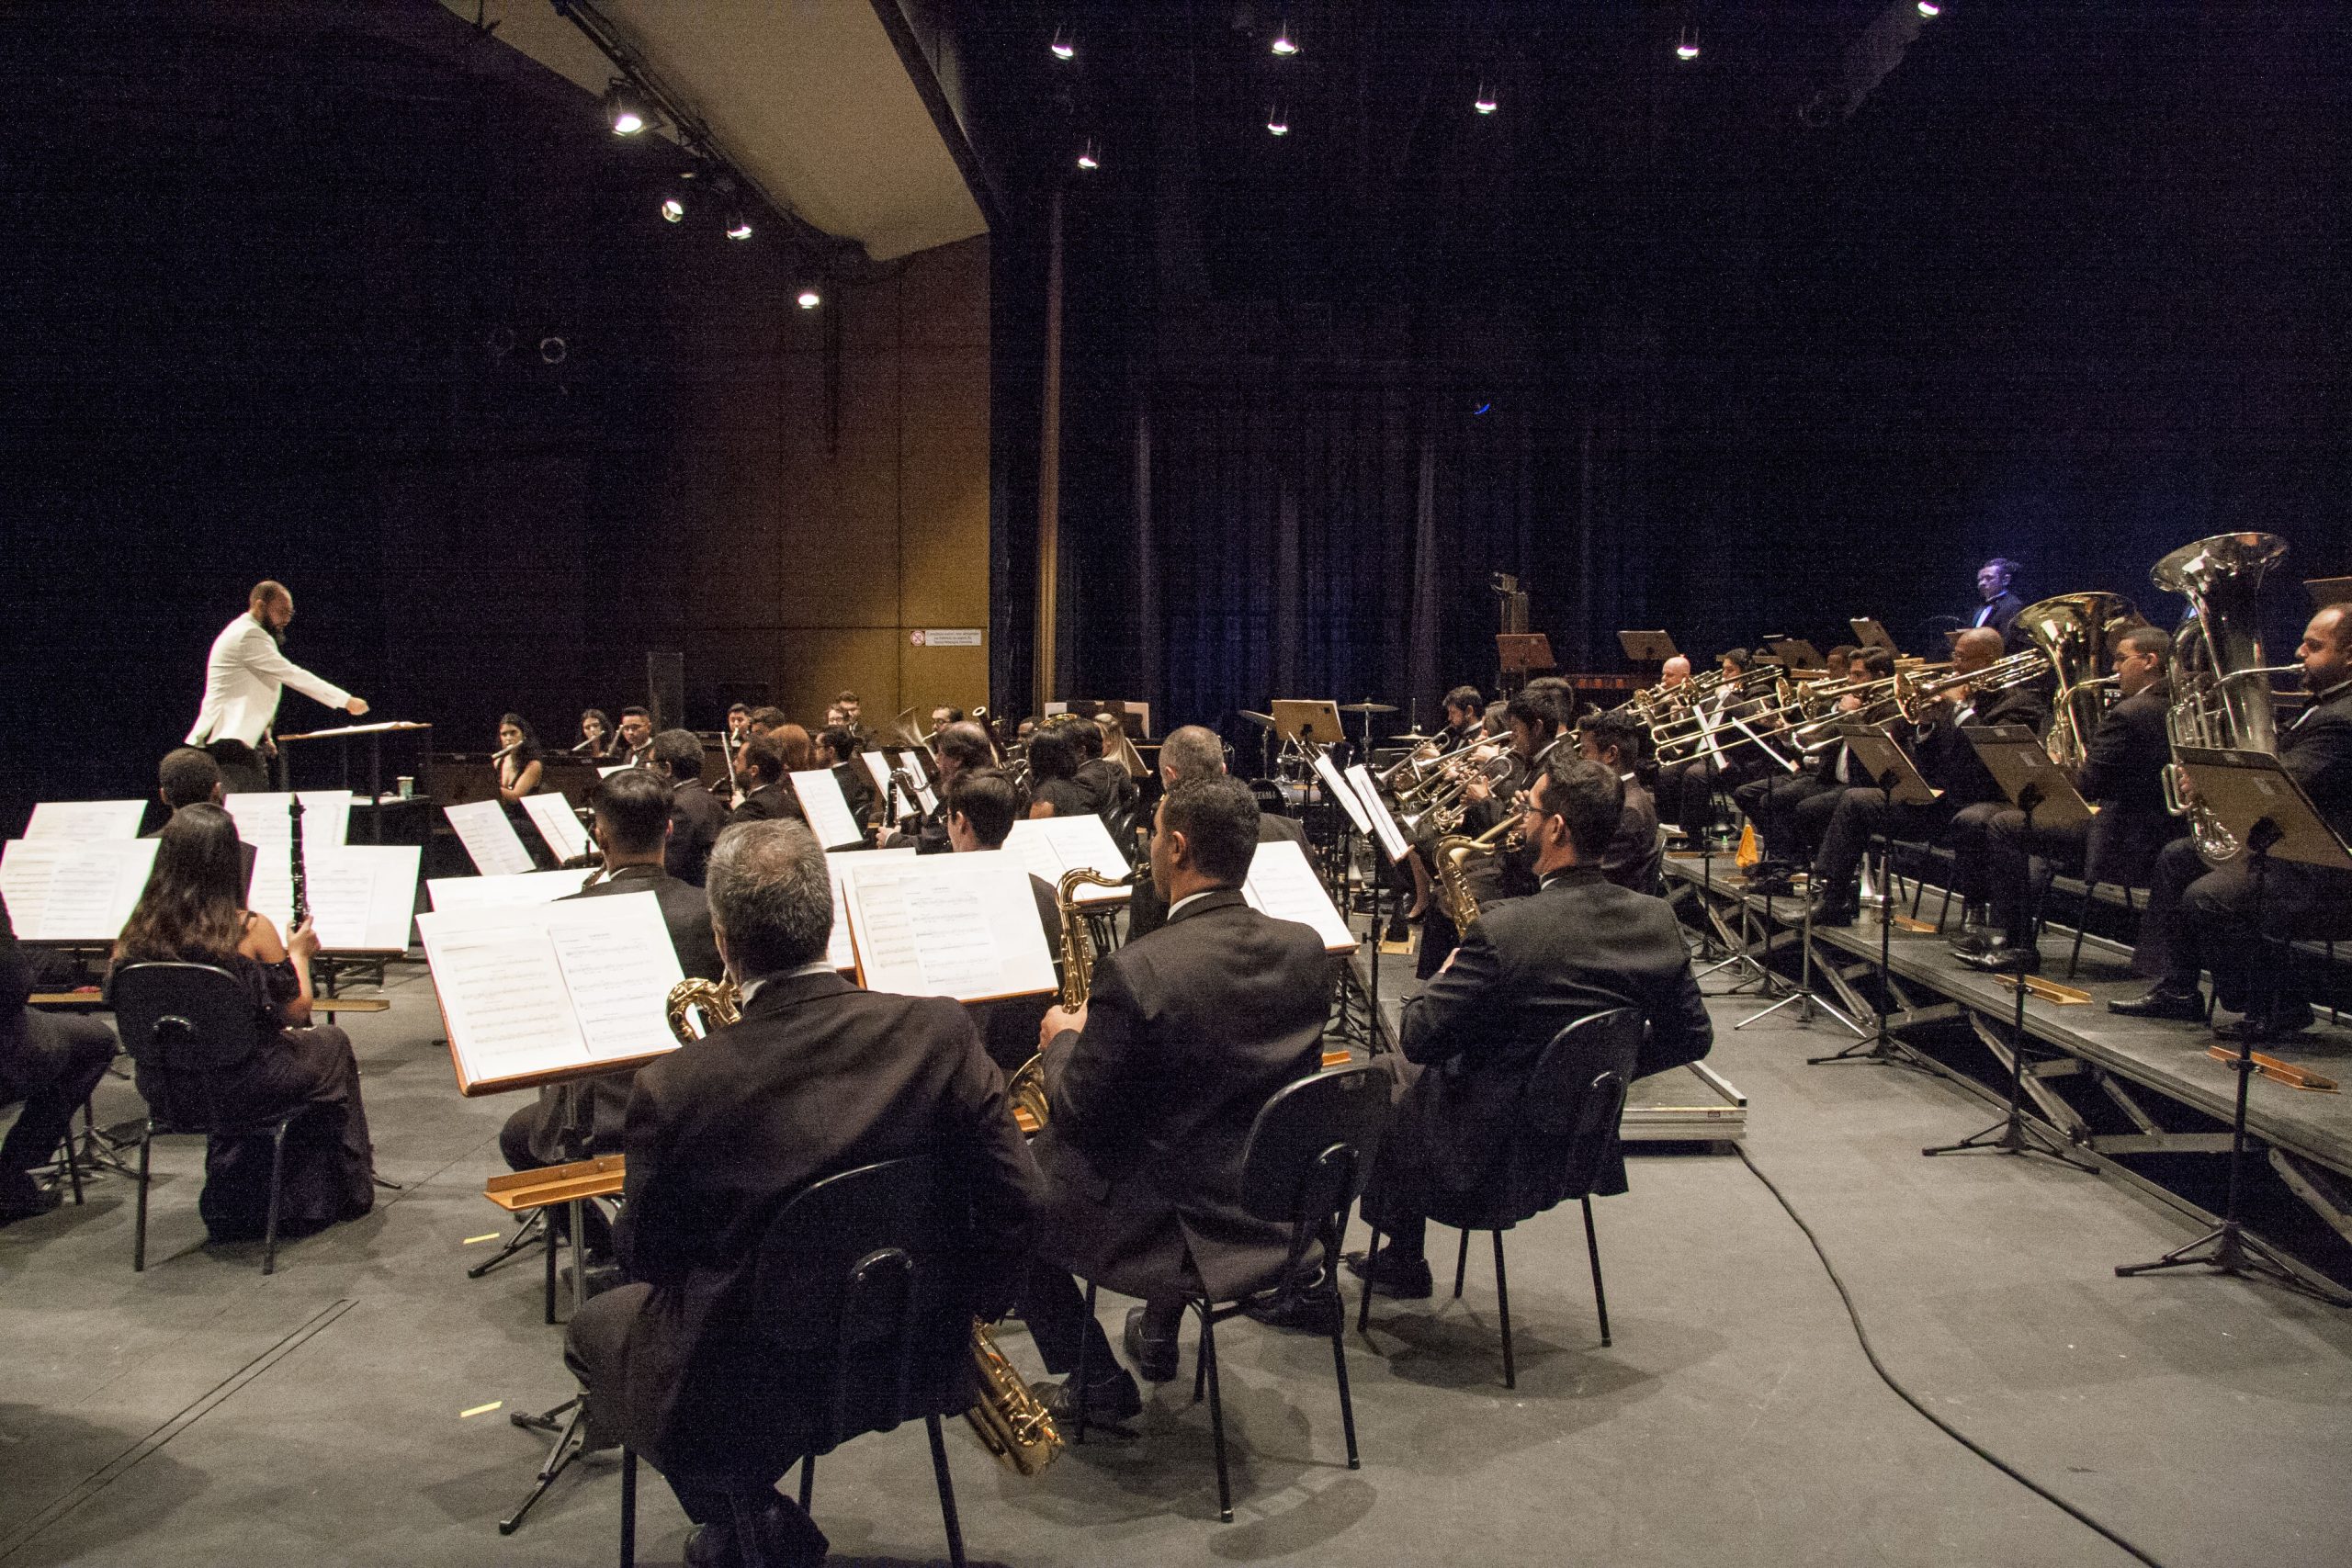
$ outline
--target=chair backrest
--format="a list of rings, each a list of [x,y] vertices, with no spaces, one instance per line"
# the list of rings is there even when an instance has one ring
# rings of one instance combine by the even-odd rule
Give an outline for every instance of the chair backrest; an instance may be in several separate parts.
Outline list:
[[[808,1401],[810,1449],[821,1452],[862,1432],[888,1430],[902,1420],[939,1411],[935,1391],[944,1372],[967,1356],[969,1324],[954,1286],[961,1237],[944,1212],[935,1163],[929,1156],[912,1156],[858,1168],[815,1181],[785,1202],[767,1228],[753,1276],[751,1316],[770,1353],[785,1358],[803,1394],[824,1393]]]
[[[1589,1194],[1600,1166],[1616,1145],[1618,1125],[1645,1033],[1645,1021],[1636,1010],[1621,1008],[1582,1017],[1559,1031],[1544,1049],[1524,1089],[1525,1126],[1539,1137],[1563,1142],[1560,1199]]]
[[[141,1085],[158,1120],[187,1131],[206,1130],[216,1118],[209,1088],[212,1076],[242,1063],[261,1045],[260,1021],[254,997],[232,973],[212,964],[153,961],[122,964],[110,973],[106,988],[123,1046],[141,1070]]]
[[[1304,1260],[1309,1246],[1340,1223],[1359,1193],[1390,1111],[1388,1074],[1368,1064],[1325,1070],[1285,1085],[1262,1106],[1255,1118],[1243,1150],[1239,1196],[1243,1205],[1261,1217],[1292,1226],[1292,1235],[1286,1275]]]

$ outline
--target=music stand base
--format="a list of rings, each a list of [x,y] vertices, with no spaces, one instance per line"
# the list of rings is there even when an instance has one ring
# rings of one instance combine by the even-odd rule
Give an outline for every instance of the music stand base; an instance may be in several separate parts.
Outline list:
[[[2203,1267],[2215,1276],[2265,1279],[2329,1305],[2352,1309],[2352,1299],[2325,1289],[2302,1277],[2278,1255],[2233,1219],[2226,1219],[2205,1235],[2150,1263],[2114,1266],[2115,1276],[2126,1278],[2180,1268]]]
[[[1952,1144],[1922,1147],[1923,1157],[1952,1153],[1985,1151],[2014,1155],[2037,1155],[2085,1173],[2097,1174],[2097,1168],[2073,1157],[2055,1143],[2056,1136],[2013,1108],[2001,1121]]]
[[[531,1507],[549,1490],[556,1479],[588,1450],[587,1403],[583,1393],[537,1415],[517,1412],[509,1416],[514,1427],[551,1436],[554,1439],[531,1487],[513,1513],[500,1519],[497,1528],[502,1536],[513,1534],[520,1527]]]

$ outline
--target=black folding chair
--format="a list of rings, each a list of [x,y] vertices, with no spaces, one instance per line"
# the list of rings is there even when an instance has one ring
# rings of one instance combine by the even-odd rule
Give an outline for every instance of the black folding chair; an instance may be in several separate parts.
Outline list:
[[[800,1451],[799,1503],[805,1511],[812,1504],[815,1459],[856,1436],[888,1430],[919,1415],[926,1425],[951,1562],[960,1568],[966,1561],[939,1416],[961,1408],[964,1384],[942,1370],[968,1365],[970,1322],[941,1292],[949,1260],[964,1252],[958,1231],[942,1221],[933,1159],[910,1156],[859,1168],[813,1183],[786,1202],[767,1228],[752,1290],[752,1312],[763,1339],[796,1392],[818,1385],[827,1393],[797,1420],[793,1435]],[[761,1568],[756,1522],[767,1495],[788,1465],[756,1457],[757,1440],[743,1445],[751,1461],[745,1468],[714,1471],[681,1466],[673,1475],[728,1495],[744,1562]],[[633,1568],[638,1454],[626,1445],[622,1452],[621,1565]]]
[[[1462,1297],[1471,1234],[1478,1230],[1491,1231],[1506,1387],[1516,1389],[1514,1355],[1502,1233],[1572,1197],[1580,1201],[1602,1346],[1611,1344],[1590,1194],[1605,1162],[1618,1147],[1618,1127],[1645,1027],[1638,1011],[1620,1008],[1581,1018],[1557,1032],[1544,1049],[1522,1090],[1521,1114],[1497,1169],[1530,1179],[1507,1179],[1497,1189],[1437,1209],[1428,1218],[1461,1231],[1453,1295]],[[1368,1326],[1371,1281],[1367,1277],[1360,1301],[1358,1328]],[[1370,1250],[1378,1251],[1379,1233],[1375,1226]]]
[[[238,1118],[223,1112],[219,1093],[220,1077],[254,1054],[262,1042],[254,998],[231,973],[213,965],[175,962],[146,962],[123,965],[113,972],[106,988],[122,1045],[141,1070],[141,1092],[152,1094],[140,1141],[134,1236],[134,1271],[144,1270],[152,1141],[161,1135],[200,1135],[212,1138],[271,1137],[272,1156],[264,1243],[264,1274],[274,1274],[287,1131],[308,1107],[300,1105],[271,1117]]]
[[[1222,1522],[1233,1518],[1215,1325],[1247,1312],[1289,1310],[1338,1266],[1342,1235],[1389,1111],[1387,1074],[1377,1066],[1360,1065],[1326,1070],[1287,1085],[1268,1100],[1254,1119],[1242,1156],[1240,1201],[1253,1214],[1291,1227],[1285,1260],[1254,1291],[1224,1303],[1195,1295],[1185,1303],[1201,1323],[1193,1397],[1197,1404],[1204,1391],[1209,1404]],[[1334,1285],[1328,1290],[1329,1328],[1349,1468],[1360,1468],[1344,1346],[1344,1311]],[[1086,1355],[1082,1348],[1074,1387],[1087,1386]],[[1089,1316],[1095,1311],[1097,1287],[1090,1280],[1086,1295]],[[1075,1440],[1083,1441],[1086,1429],[1082,1403]]]

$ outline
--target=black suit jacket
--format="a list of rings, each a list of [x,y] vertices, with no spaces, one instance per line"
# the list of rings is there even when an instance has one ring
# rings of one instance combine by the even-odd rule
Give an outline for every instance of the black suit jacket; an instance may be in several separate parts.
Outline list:
[[[1465,1201],[1478,1206],[1523,1175],[1507,1168],[1501,1156],[1521,1119],[1520,1101],[1528,1076],[1555,1033],[1579,1018],[1623,1006],[1635,1009],[1650,1026],[1635,1071],[1641,1077],[1702,1058],[1711,1048],[1713,1032],[1674,916],[1666,901],[1613,886],[1595,870],[1572,868],[1553,877],[1538,893],[1487,909],[1463,940],[1447,966],[1403,1006],[1399,1044],[1405,1058],[1422,1068],[1402,1095],[1376,1162],[1377,1207],[1385,1213],[1441,1213]],[[1626,1190],[1622,1157],[1611,1153],[1593,1190],[1606,1194]]]
[[[2018,616],[2025,606],[2025,601],[2012,590],[2006,590],[1989,603],[1993,613],[1980,624],[2002,633],[2006,649],[2017,652],[2024,644],[2024,637],[2012,630]],[[1977,613],[1973,611],[1968,618],[1968,625],[1978,626],[1977,615],[1984,606],[1981,603]]]
[[[2340,836],[2352,837],[2352,685],[2338,685],[2290,723],[2280,725],[2279,755],[2282,766],[2294,777],[2321,816]]]
[[[1166,921],[1167,905],[1152,883],[1148,865],[1138,872],[1130,898],[1128,913],[1128,940],[1159,929]],[[1272,811],[1261,811],[1259,818],[1257,836],[1259,843],[1290,841],[1297,844],[1313,858],[1303,823],[1296,819]]]
[[[763,784],[748,793],[742,802],[734,808],[729,818],[729,825],[743,822],[779,819],[806,820],[796,795],[780,783]]]
[[[2143,881],[2154,852],[2186,828],[2167,812],[2161,776],[2171,757],[2165,717],[2171,696],[2169,683],[2160,680],[2138,694],[2113,704],[2101,717],[2086,744],[2084,763],[2075,778],[2078,791],[2100,810],[2086,829],[2086,874],[2100,881],[2133,885]]]
[[[747,1311],[755,1264],[769,1225],[786,1200],[818,1179],[877,1161],[925,1153],[939,1162],[946,1202],[969,1215],[978,1245],[956,1258],[942,1295],[960,1314],[995,1317],[1010,1303],[1025,1255],[1037,1175],[1005,1101],[1003,1081],[957,1003],[857,990],[831,971],[768,980],[746,1001],[741,1021],[639,1068],[628,1111],[626,1200],[615,1240],[628,1273],[652,1292],[628,1328],[617,1380],[620,1434],[668,1464],[742,1466],[748,1458],[789,1462],[825,1390],[766,1342]],[[958,1339],[951,1365],[925,1365],[917,1375],[947,1385],[967,1374],[968,1353]]]
[[[2048,717],[2048,705],[2040,692],[2028,688],[1984,694],[1964,709],[1939,708],[1920,729],[1912,753],[1927,784],[1943,792],[1939,804],[1949,809],[1973,804],[1999,802],[2007,798],[1962,731],[1970,728],[2016,724],[2040,731]]]
[[[1256,1288],[1286,1257],[1287,1231],[1249,1213],[1239,1203],[1240,1155],[1255,1114],[1282,1086],[1318,1071],[1328,995],[1326,956],[1312,929],[1251,910],[1238,890],[1219,890],[1186,906],[1157,931],[1127,942],[1096,964],[1084,1032],[1063,1032],[1045,1056],[1050,1122],[1033,1146],[1048,1185],[1038,1233],[1040,1255],[1120,1293],[1161,1300],[1198,1285],[1221,1301]]]
[[[636,1072],[628,1070],[541,1087],[526,1142],[532,1156],[543,1165],[618,1152],[622,1148],[628,1103]],[[724,978],[724,966],[716,947],[706,898],[701,891],[652,866],[626,866],[567,898],[610,897],[639,892],[654,893],[684,976],[716,981]],[[588,1138],[584,1151],[567,1150],[564,1134],[576,1121]],[[588,1096],[584,1110],[579,1097]]]
[[[677,782],[673,786],[669,839],[664,850],[665,865],[670,876],[697,888],[704,885],[709,853],[719,833],[729,825],[729,809],[699,778]]]
[[[1600,862],[1600,874],[1611,883],[1636,893],[1652,893],[1657,891],[1663,852],[1658,836],[1659,821],[1653,797],[1636,780],[1624,780],[1624,800],[1618,829]]]

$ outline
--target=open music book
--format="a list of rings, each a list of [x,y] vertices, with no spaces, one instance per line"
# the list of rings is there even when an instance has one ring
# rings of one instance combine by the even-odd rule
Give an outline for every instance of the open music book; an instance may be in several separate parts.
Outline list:
[[[511,906],[430,912],[417,917],[461,1094],[479,1096],[633,1066],[677,1048],[665,1017],[666,998],[683,976],[655,896],[644,893],[528,907]]]
[[[85,840],[62,837],[9,840],[0,852],[0,896],[5,896],[13,929],[21,942],[111,943],[120,933],[146,885],[159,841],[145,839]]]
[[[503,804],[495,798],[443,807],[443,810],[478,871],[484,876],[516,874],[534,871],[534,863],[505,813]]]
[[[1027,867],[1020,857],[1000,851],[888,859],[854,853],[831,858],[853,933],[860,982],[868,989],[910,995],[949,996],[967,1002],[1052,991],[1057,986]]]
[[[1358,832],[1369,834],[1373,831],[1372,822],[1354,789],[1332,761],[1328,751],[1318,750],[1312,759],[1312,766],[1329,798],[1340,805]]]
[[[136,838],[148,804],[143,799],[45,802],[35,804],[24,835],[26,839],[122,840]]]
[[[530,821],[559,863],[586,854],[594,846],[592,837],[565,796],[557,792],[524,796],[523,807]]]
[[[1128,876],[1131,869],[1099,816],[1091,815],[1015,820],[1003,850],[1020,859],[1032,873],[1056,886],[1065,872],[1083,868],[1114,879]],[[1126,902],[1132,896],[1128,886],[1107,887],[1081,886],[1074,896],[1081,905],[1113,905]]]
[[[807,822],[821,846],[829,850],[860,844],[865,840],[838,780],[829,768],[788,773]]]
[[[407,949],[422,851],[418,846],[339,846],[305,852],[305,897],[322,951],[333,953],[401,953]],[[292,897],[289,853],[258,853],[248,899],[248,908],[270,919],[283,936],[290,928]]]
[[[261,863],[275,857],[282,863],[288,858],[291,839],[290,794],[280,792],[228,794],[223,806],[236,822],[240,838],[255,847]],[[303,840],[306,853],[345,845],[353,796],[348,790],[306,790],[299,792],[303,807]]]
[[[1402,862],[1410,850],[1401,828],[1381,797],[1377,784],[1363,763],[1358,762],[1346,769],[1345,779],[1352,785],[1384,853],[1393,863]]]
[[[1298,843],[1286,840],[1259,843],[1242,891],[1250,907],[1270,917],[1305,924],[1314,929],[1329,953],[1352,952],[1357,942]]]
[[[427,879],[426,887],[433,908],[437,911],[545,904],[583,890],[589,872],[577,868],[496,876],[446,877]]]

